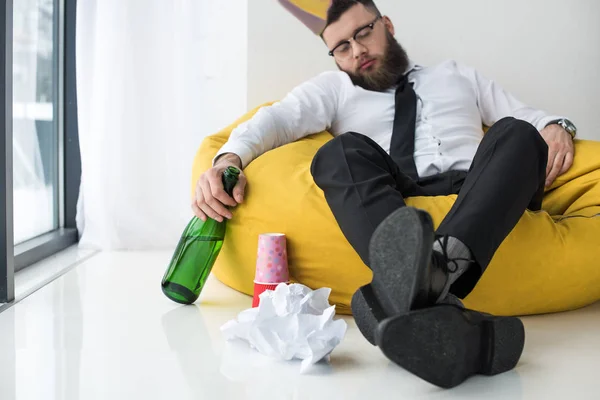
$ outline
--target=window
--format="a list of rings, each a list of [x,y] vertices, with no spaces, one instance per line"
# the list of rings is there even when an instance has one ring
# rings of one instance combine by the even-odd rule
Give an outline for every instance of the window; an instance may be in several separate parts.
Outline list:
[[[56,39],[57,23],[53,0],[13,0],[13,208],[14,243],[19,244],[58,228],[59,220],[58,205],[59,201],[58,156],[58,73],[58,48]]]
[[[75,217],[81,170],[77,132],[75,74],[75,14],[76,0],[3,0],[0,9],[0,80],[4,89],[0,101],[1,151],[4,157],[0,167],[0,213],[0,303],[12,301],[14,297],[14,272],[42,259],[76,242]]]

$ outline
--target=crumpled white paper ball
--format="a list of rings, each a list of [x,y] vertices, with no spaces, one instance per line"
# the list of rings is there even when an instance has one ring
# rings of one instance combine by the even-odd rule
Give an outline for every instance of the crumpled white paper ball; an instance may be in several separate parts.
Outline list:
[[[330,305],[328,299],[331,292],[331,288],[322,288],[314,291],[304,285],[280,283],[274,291],[266,291],[261,294],[259,307],[246,310],[240,313],[236,319],[228,322],[220,328],[227,340],[239,339],[247,342],[250,346],[266,356],[282,360],[302,359],[301,372],[305,372],[308,368],[330,354],[341,341],[345,335],[347,328],[346,321],[339,319],[334,321],[335,307]]]

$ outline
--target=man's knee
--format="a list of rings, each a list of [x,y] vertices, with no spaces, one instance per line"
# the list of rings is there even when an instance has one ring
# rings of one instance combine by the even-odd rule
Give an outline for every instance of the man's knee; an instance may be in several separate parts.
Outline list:
[[[329,169],[337,165],[347,157],[347,149],[354,148],[356,147],[355,143],[364,141],[365,136],[361,134],[353,132],[349,132],[338,136],[329,141],[320,148],[315,155],[312,161],[310,170],[314,180],[318,183],[317,180],[320,175],[319,172],[324,168]]]
[[[522,151],[532,157],[537,155],[543,158],[547,158],[548,151],[548,147],[545,141],[542,137],[537,129],[529,122],[511,117],[507,117],[498,121],[494,126],[488,133],[501,136],[502,141],[509,143],[513,147],[515,152]]]

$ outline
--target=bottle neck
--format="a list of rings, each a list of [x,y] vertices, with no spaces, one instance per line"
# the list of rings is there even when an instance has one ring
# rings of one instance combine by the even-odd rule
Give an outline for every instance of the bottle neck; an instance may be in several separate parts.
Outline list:
[[[238,181],[240,172],[237,168],[233,167],[229,167],[224,171],[222,180],[225,192],[230,196],[233,197],[233,190],[236,185]]]

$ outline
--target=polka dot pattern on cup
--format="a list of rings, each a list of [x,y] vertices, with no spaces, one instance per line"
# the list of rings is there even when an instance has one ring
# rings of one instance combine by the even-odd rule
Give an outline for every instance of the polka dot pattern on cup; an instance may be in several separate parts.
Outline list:
[[[259,236],[257,256],[255,282],[264,283],[277,283],[289,281],[289,276],[287,256],[286,239],[285,235],[277,234],[264,234]]]

